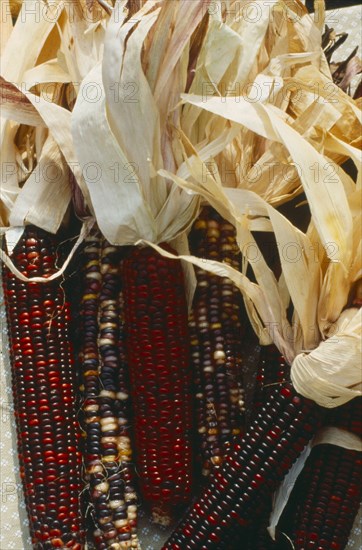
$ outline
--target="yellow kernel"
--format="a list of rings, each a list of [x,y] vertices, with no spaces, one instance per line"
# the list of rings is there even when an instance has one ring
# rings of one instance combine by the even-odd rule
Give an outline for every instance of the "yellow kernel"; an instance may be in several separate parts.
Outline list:
[[[116,301],[114,300],[106,300],[102,301],[101,305],[103,309],[106,308],[108,309],[108,306],[111,309],[115,309],[116,307]]]
[[[104,248],[102,253],[103,253],[104,257],[105,256],[109,254],[113,253],[117,251],[117,247],[113,246],[108,246]]]
[[[117,398],[116,397],[116,393],[112,391],[105,390],[101,390],[100,395],[102,397],[109,397],[113,399]]]
[[[131,505],[128,507],[128,511],[132,512],[136,512],[137,510],[137,506],[135,505]]]
[[[100,281],[101,279],[102,278],[100,273],[96,272],[86,273],[86,278],[93,279]]]
[[[117,398],[118,399],[123,401],[129,398],[129,395],[127,393],[123,392],[117,392],[116,396]]]
[[[115,423],[110,423],[110,422],[106,424],[101,422],[104,419],[100,419],[101,429],[103,431],[110,431],[117,430],[117,424]]]
[[[83,300],[97,299],[97,295],[94,293],[88,293],[90,294],[86,294],[83,296]]]
[[[222,291],[222,295],[225,296],[232,296],[233,294],[234,293],[230,290],[223,289]]]
[[[132,451],[130,447],[126,448],[120,448],[120,446],[118,446],[118,450],[120,454],[122,457],[127,456],[127,457],[132,455]]]
[[[106,322],[104,323],[100,323],[99,327],[100,327],[101,330],[107,328],[113,328],[117,327],[117,324],[115,323],[110,322]]]
[[[88,353],[84,354],[84,356],[85,361],[87,359],[98,359],[98,354],[94,353]]]
[[[117,460],[117,456],[115,455],[106,455],[108,456],[103,457],[103,462],[105,463],[109,463],[116,462]]]
[[[117,436],[105,436],[107,437],[102,437],[101,440],[102,443],[116,443],[117,445],[117,440],[118,440]]]
[[[116,528],[120,528],[125,526],[128,525],[128,521],[129,520],[125,519],[114,520],[114,524]],[[113,501],[119,503],[119,506],[121,506],[125,504],[124,501]]]
[[[89,370],[84,373],[84,375],[85,377],[90,376],[95,376],[93,375],[97,376],[98,375],[98,371],[96,370]]]
[[[107,345],[112,345],[114,344],[114,340],[109,338],[100,338],[99,340],[99,344],[100,346]]]
[[[132,500],[137,499],[137,494],[135,492],[131,492],[126,494],[125,493],[125,497],[126,503],[128,500]]]
[[[109,483],[105,481],[102,482],[95,486],[95,489],[103,493],[104,493],[108,492],[109,488]]]
[[[97,473],[102,472],[104,471],[103,467],[100,462],[96,464],[94,464],[88,468],[88,472],[89,474],[93,474]]]
[[[100,524],[105,524],[109,522],[110,521],[112,521],[112,516],[110,515],[111,516],[102,517],[104,518],[99,518],[99,520],[98,520]]]
[[[89,423],[98,423],[100,419],[99,420],[99,416],[92,416],[94,417],[87,418],[86,421],[87,425]]]
[[[92,405],[88,405],[84,407],[84,410],[88,412],[88,411],[92,411],[94,412],[99,410],[99,406],[98,404],[94,404]]]

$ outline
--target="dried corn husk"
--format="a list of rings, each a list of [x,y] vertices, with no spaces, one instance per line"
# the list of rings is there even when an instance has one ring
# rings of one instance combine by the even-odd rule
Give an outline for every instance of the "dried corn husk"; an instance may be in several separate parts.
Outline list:
[[[291,372],[292,383],[298,392],[314,400],[322,406],[332,408],[341,405],[362,394],[361,366],[362,348],[362,309],[351,308],[343,312],[333,329],[333,334],[307,355],[303,353],[298,355],[293,362]]]
[[[96,66],[84,80],[73,112],[72,123],[75,148],[80,164],[85,166],[92,162],[99,170],[99,179],[89,172],[84,175],[99,227],[110,242],[120,245],[133,244],[141,238],[157,243],[174,240],[189,227],[198,212],[199,199],[184,192],[169,180],[157,173],[161,169],[177,170],[179,159],[183,159],[174,126],[178,121],[180,115],[179,98],[187,83],[187,71],[191,36],[205,16],[205,2],[200,0],[191,3],[186,0],[175,2],[146,2],[136,16],[128,19],[122,9],[126,5],[124,0],[116,4],[107,28],[105,42],[105,53],[102,63]],[[93,83],[100,91],[100,98],[90,112],[85,91]],[[150,46],[142,57],[142,47],[149,42]]]
[[[74,174],[86,197],[87,191],[83,183],[83,177],[81,168],[74,154],[74,150],[70,127],[70,112],[57,104],[48,101],[30,92],[21,92],[19,87],[3,80],[0,84],[5,92],[2,99],[7,115],[12,119],[20,118],[29,121],[33,125],[45,126],[52,129],[51,137],[54,150],[57,149],[57,155],[49,157],[48,153],[42,155],[42,149],[45,144],[45,137],[37,156],[42,163],[41,167],[35,167],[33,172],[27,176],[32,178],[23,188],[11,189],[6,182],[2,190],[4,194],[13,193],[13,198],[8,219],[11,226],[15,225],[20,226],[36,220],[39,227],[55,233],[59,227],[71,198],[69,179],[71,170]],[[50,204],[48,198],[55,193],[59,195],[59,200],[55,200],[55,195]],[[32,211],[33,215],[28,219],[28,212]],[[53,169],[55,176],[50,176]]]
[[[100,59],[103,52],[104,28],[107,15],[96,3],[92,4],[82,0],[67,2],[57,0],[48,5],[39,0],[28,2],[10,2],[6,1],[1,26],[2,35],[1,44],[2,61],[1,66],[1,153],[5,168],[1,191],[0,222],[3,232],[9,227],[32,223],[51,232],[56,232],[63,220],[71,198],[69,179],[73,172],[81,187],[83,183],[82,171],[74,156],[71,135],[67,133],[71,108],[83,77]],[[26,134],[28,142],[26,148],[19,144],[19,136]],[[20,12],[13,27],[9,9],[14,16],[18,7]],[[87,198],[87,190],[83,184],[83,193]]]
[[[199,61],[195,78],[190,89],[190,94],[198,95],[203,103],[219,97],[221,102],[228,102],[237,110],[242,99],[252,107],[262,104],[278,107],[280,115],[318,149],[322,150],[324,137],[319,129],[331,131],[335,136],[342,125],[343,137],[349,143],[359,138],[360,128],[354,103],[333,84],[328,66],[321,48],[321,36],[312,19],[298,2],[261,3],[253,3],[253,7],[258,13],[258,21],[242,17],[231,17],[236,8],[229,8],[223,18],[220,10],[215,7],[211,12],[209,29]],[[252,189],[273,204],[281,204],[302,191],[296,166],[284,146],[278,146],[256,136],[252,127],[240,127],[240,133],[222,152],[217,161],[223,185]],[[219,133],[223,126],[220,119],[211,114],[187,104],[184,109],[181,121],[182,130],[190,137],[196,149],[198,143],[211,139],[210,132]],[[224,44],[228,45],[228,55],[223,51]],[[255,42],[255,33],[259,24],[258,39]],[[239,64],[242,68],[242,73],[238,70]]]

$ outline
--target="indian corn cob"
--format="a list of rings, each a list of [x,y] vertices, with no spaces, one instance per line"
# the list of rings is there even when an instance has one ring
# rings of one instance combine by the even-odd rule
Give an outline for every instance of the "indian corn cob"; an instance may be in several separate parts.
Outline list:
[[[285,359],[274,345],[270,345],[268,346],[263,346],[261,349],[256,380],[256,384],[254,394],[253,412],[252,414],[257,412],[259,408],[263,406],[264,401],[268,396],[271,389],[277,384],[281,384],[289,379],[289,368],[285,360]]]
[[[17,429],[17,439],[20,468],[33,545],[35,549],[68,548],[79,550],[84,547],[84,533],[81,520],[79,495],[82,489],[81,474],[81,454],[79,448],[80,435],[76,415],[77,409],[74,390],[76,382],[73,353],[68,331],[70,316],[69,304],[58,279],[48,283],[22,282],[8,268],[3,267],[3,280],[7,314],[12,366],[12,383]],[[48,277],[56,271],[56,238],[35,227],[27,226],[13,253],[13,262],[22,273],[29,277],[39,276]]]
[[[240,293],[230,280],[213,275],[196,267],[197,285],[189,322],[191,347],[191,356],[196,394],[196,406],[197,426],[201,450],[202,473],[207,476],[213,467],[221,464],[223,456],[232,437],[244,431],[244,402],[243,398],[242,347],[243,332],[241,298]],[[191,252],[201,258],[221,260],[236,268],[240,267],[240,253],[237,245],[235,228],[210,207],[204,207],[190,234],[190,244]]]
[[[84,281],[81,314],[81,342],[80,361],[82,368],[82,377],[83,409],[86,445],[85,454],[85,472],[89,487],[89,500],[93,510],[92,515],[97,528],[92,533],[97,550],[137,548],[136,522],[137,500],[134,484],[134,475],[131,463],[131,446],[129,420],[129,393],[124,350],[124,337],[122,311],[122,298],[120,280],[120,249],[110,245],[95,231],[87,240],[83,255],[83,277]]]
[[[283,384],[289,377],[289,368],[284,358],[274,344],[266,346],[262,346],[259,360],[254,393],[254,400],[250,418],[253,418],[268,400],[276,385]],[[245,550],[270,550],[274,548],[272,540],[267,530],[270,514],[272,510],[272,498],[271,495],[265,501],[264,511],[261,517],[256,520],[245,533],[243,529],[240,535],[241,537],[240,546],[245,547]]]
[[[257,519],[257,520],[246,533],[242,528],[240,531],[240,542],[238,546],[238,539],[234,542],[233,549],[242,548],[246,550],[282,550],[279,537],[277,542],[274,543],[269,534],[267,529],[272,508],[272,498],[270,497],[263,513],[261,517]]]
[[[264,513],[266,503],[320,424],[321,410],[315,403],[296,394],[289,382],[274,388],[269,399],[256,415],[244,437],[240,440],[235,439],[221,467],[213,472],[207,485],[164,546],[163,550],[230,549],[241,527],[248,527]]]
[[[361,483],[362,469],[362,453],[330,444],[319,444],[313,448],[299,477],[294,488],[285,512],[281,519],[281,531],[288,533],[296,550],[342,550],[346,547],[349,535],[362,498],[362,487]],[[357,398],[328,414],[326,425],[333,425],[361,435],[361,411],[362,398]]]
[[[341,406],[329,411],[326,420],[326,425],[336,427],[347,430],[359,436],[362,436],[362,398],[357,397],[351,401]]]
[[[167,259],[149,247],[134,247],[123,261],[123,275],[125,311],[125,323],[133,405],[136,460],[142,494],[151,509],[153,521],[168,524],[175,508],[187,504],[191,497],[192,476],[191,422],[192,410],[190,380],[187,314],[182,268],[180,262]]]
[[[360,505],[362,494],[361,482],[362,466],[362,457],[360,452],[348,450],[341,447],[328,444],[322,444],[313,448],[302,473],[294,489],[297,494],[297,504],[294,514],[282,531],[286,531],[292,522],[294,529],[289,535],[293,541],[294,547],[298,550],[316,549],[321,550],[342,550],[346,547],[352,526]]]

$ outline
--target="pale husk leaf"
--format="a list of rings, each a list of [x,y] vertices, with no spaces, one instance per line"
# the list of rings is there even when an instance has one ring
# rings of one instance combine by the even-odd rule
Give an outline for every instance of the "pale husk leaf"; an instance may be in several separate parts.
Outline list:
[[[323,156],[317,151],[293,129],[279,117],[276,108],[267,105],[252,104],[242,98],[237,104],[233,98],[224,98],[224,102],[214,97],[197,97],[184,94],[183,98],[185,102],[198,106],[237,123],[241,124],[268,139],[282,143],[288,150],[299,171],[299,175],[312,212],[314,221],[324,243],[335,242],[338,247],[338,259],[346,268],[350,259],[350,250],[346,243],[350,238],[352,230],[352,222],[343,185],[337,173],[327,187],[325,183],[325,161]],[[318,177],[311,177],[310,166],[314,166]]]
[[[82,166],[95,159],[93,151],[96,142],[99,148],[96,162],[104,176],[100,184],[86,179],[98,222],[102,231],[110,242],[118,244],[133,244],[140,239],[150,240],[154,242],[171,241],[188,228],[197,214],[199,206],[199,199],[186,193],[157,172],[164,167],[177,169],[177,159],[183,157],[174,147],[180,147],[175,139],[175,130],[167,121],[166,113],[175,105],[169,105],[170,97],[177,97],[186,84],[187,50],[191,28],[195,28],[202,17],[204,5],[200,0],[194,3],[191,11],[186,9],[186,2],[162,4],[161,10],[153,0],[145,3],[135,18],[126,21],[124,17],[119,20],[112,16],[107,29],[105,44],[105,52],[100,73],[97,69],[91,76],[105,96],[94,107],[94,112],[89,116],[82,92],[78,98],[73,113],[73,129],[77,154]],[[182,28],[189,29],[187,34],[180,36],[180,23],[176,25],[167,43],[165,59],[158,57],[149,69],[152,75],[151,84],[147,79],[142,59],[142,47],[149,35],[156,41],[165,42],[165,36],[158,28],[170,9],[175,9],[175,21],[182,20]],[[156,91],[162,86],[168,89],[165,113],[165,100],[158,104]],[[117,182],[109,172],[112,161],[120,176]],[[175,78],[176,93],[171,88],[172,80],[165,76],[172,70]],[[104,149],[104,143],[112,144],[112,155]],[[88,76],[82,84],[82,90],[90,81]],[[125,6],[120,1],[117,6]]]
[[[85,171],[85,178],[101,232],[114,244],[130,244],[135,240],[148,237],[155,238],[156,229],[152,215],[144,201],[137,172],[132,166],[113,135],[107,120],[104,95],[91,111],[81,89],[87,86],[88,82],[95,83],[102,89],[101,67],[97,65],[83,82],[73,114],[72,124],[75,148],[81,166],[93,168],[94,174],[91,169]],[[97,175],[99,169],[102,172]]]
[[[68,167],[65,162],[58,146],[52,137],[48,136],[43,148],[37,165],[27,180],[19,193],[12,209],[9,221],[11,226],[22,226],[28,223],[33,224],[51,233],[56,233],[60,226],[71,200],[71,191]]]
[[[362,347],[361,343],[362,327],[362,309],[353,308],[342,313],[334,328],[335,333],[308,354],[299,354],[294,360],[291,371],[291,378],[294,386],[299,393],[313,400],[324,407],[330,408],[339,406],[358,396],[362,396],[361,365]]]
[[[1,74],[8,81],[21,84],[25,72],[34,67],[43,47],[55,25],[58,18],[62,10],[63,4],[63,0],[56,0],[47,6],[38,0],[28,0],[22,3],[22,7],[13,30],[7,41],[6,45],[3,52],[1,63]]]

